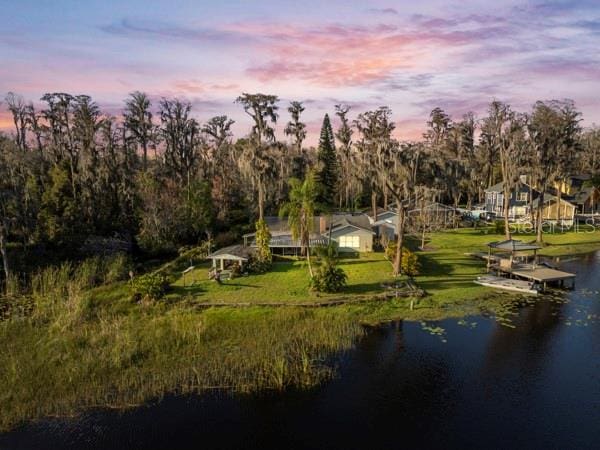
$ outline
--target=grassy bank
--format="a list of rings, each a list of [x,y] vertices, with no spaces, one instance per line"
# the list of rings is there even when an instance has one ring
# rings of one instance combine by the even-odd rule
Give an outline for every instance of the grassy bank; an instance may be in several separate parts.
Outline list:
[[[274,261],[271,271],[264,274],[246,276],[227,281],[220,285],[208,279],[209,263],[203,263],[196,266],[194,270],[178,278],[173,285],[173,291],[168,298],[176,298],[184,296],[189,296],[199,303],[209,301],[234,302],[259,302],[263,303],[276,302],[320,301],[324,299],[339,297],[341,294],[319,294],[312,292],[309,288],[309,274],[305,260],[291,259]],[[369,253],[356,258],[340,259],[340,266],[348,276],[348,287],[343,291],[344,296],[367,295],[375,295],[381,292],[381,283],[391,280],[390,265],[384,258],[382,253]]]
[[[0,385],[0,429],[6,430],[23,420],[50,415],[69,415],[91,406],[125,407],[159,397],[167,392],[195,392],[218,387],[244,392],[293,386],[313,386],[333,375],[329,358],[350,348],[363,331],[361,324],[396,319],[433,320],[501,309],[518,300],[517,296],[496,292],[471,282],[485,268],[482,262],[469,257],[465,253],[484,249],[487,242],[503,238],[486,230],[469,229],[432,234],[428,251],[419,253],[423,273],[415,279],[430,295],[415,301],[414,309],[410,309],[410,298],[325,308],[304,309],[295,307],[201,308],[206,301],[245,302],[319,301],[332,296],[312,294],[308,289],[308,273],[303,261],[278,261],[270,273],[239,278],[219,285],[207,279],[208,265],[198,265],[193,273],[175,281],[173,290],[163,302],[138,304],[131,301],[127,284],[121,281],[90,289],[91,267],[62,269],[40,277],[30,299],[32,312],[15,316],[0,322]],[[374,296],[382,292],[381,283],[390,279],[391,267],[381,254],[375,253],[340,262],[348,277],[347,297]],[[600,249],[600,234],[566,234],[546,236],[547,245],[542,253],[555,256]]]

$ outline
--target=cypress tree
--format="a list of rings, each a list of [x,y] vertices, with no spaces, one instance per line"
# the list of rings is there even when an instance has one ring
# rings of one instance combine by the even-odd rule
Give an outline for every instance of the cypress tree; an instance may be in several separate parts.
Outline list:
[[[325,114],[321,130],[317,155],[318,165],[317,179],[318,179],[320,192],[319,197],[319,203],[328,206],[333,206],[335,203],[335,195],[338,178],[337,156],[336,155],[334,135],[330,120],[328,114]]]

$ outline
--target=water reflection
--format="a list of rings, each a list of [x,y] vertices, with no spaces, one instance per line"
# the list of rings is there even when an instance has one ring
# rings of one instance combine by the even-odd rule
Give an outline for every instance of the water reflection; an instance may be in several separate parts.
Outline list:
[[[488,376],[502,372],[503,367],[509,369],[513,366],[518,365],[524,370],[539,370],[548,356],[548,349],[560,323],[560,309],[565,306],[548,301],[540,301],[530,307],[523,309],[512,321],[515,328],[511,328],[497,324],[494,328],[488,341],[484,366],[484,375]]]

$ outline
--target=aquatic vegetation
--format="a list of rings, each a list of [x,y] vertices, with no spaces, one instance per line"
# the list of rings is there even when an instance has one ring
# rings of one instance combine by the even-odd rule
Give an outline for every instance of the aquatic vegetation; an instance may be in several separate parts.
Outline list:
[[[421,320],[420,324],[422,330],[432,335],[433,336],[438,336],[443,343],[447,342],[446,335],[446,330],[443,328],[439,326],[434,325],[430,325],[426,322]]]
[[[468,321],[465,319],[461,319],[457,321],[457,323],[458,325],[463,326],[467,328],[472,329],[476,328],[478,324],[476,321]]]

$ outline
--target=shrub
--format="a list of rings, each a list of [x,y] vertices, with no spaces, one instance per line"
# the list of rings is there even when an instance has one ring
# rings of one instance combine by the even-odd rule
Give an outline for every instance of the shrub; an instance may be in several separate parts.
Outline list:
[[[169,285],[168,277],[161,273],[149,273],[135,278],[132,280],[131,285],[132,297],[136,300],[160,300],[166,293],[168,291]]]
[[[258,260],[255,256],[250,256],[248,261],[245,266],[245,267],[249,273],[254,273],[258,274],[265,273],[269,270],[271,266],[271,262],[265,262]]]
[[[328,263],[323,263],[316,271],[311,281],[311,287],[318,292],[339,292],[346,284],[347,280],[347,276],[343,270],[334,264]]]
[[[311,281],[311,288],[319,292],[339,292],[346,284],[347,280],[347,276],[343,270],[337,266],[337,248],[333,245],[325,247],[316,247],[315,254],[318,258],[317,262],[318,266]]]
[[[270,265],[272,261],[272,255],[270,250],[269,245],[271,238],[271,234],[269,228],[264,220],[260,220],[255,223],[256,228],[256,232],[257,258],[261,263]]]
[[[402,253],[401,268],[402,272],[410,276],[414,276],[419,274],[420,268],[420,264],[418,260],[418,256],[407,248],[403,246]],[[395,257],[397,245],[397,241],[390,241],[387,246],[385,252],[386,258],[393,264]]]

